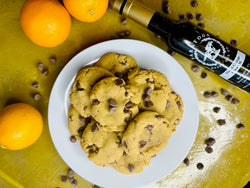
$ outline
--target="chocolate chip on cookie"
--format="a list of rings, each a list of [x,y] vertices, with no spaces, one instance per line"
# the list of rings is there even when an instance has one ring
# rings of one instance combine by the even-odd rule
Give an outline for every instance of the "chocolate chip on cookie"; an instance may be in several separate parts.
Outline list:
[[[140,148],[143,148],[147,143],[147,141],[142,140],[139,142]]]
[[[99,130],[99,128],[97,124],[95,123],[96,124],[92,125],[91,130],[91,132],[98,132]]]
[[[109,113],[114,113],[116,111],[116,107],[112,106],[110,106],[109,109]]]
[[[153,90],[151,89],[153,88],[147,87],[144,92],[145,94],[150,95],[151,95]]]
[[[171,104],[168,100],[166,104],[166,109],[169,109],[171,105]]]
[[[149,100],[150,101],[145,101],[145,105],[146,107],[150,107],[154,106],[153,102]]]
[[[82,91],[86,89],[82,88],[79,82],[78,81],[76,84],[77,91]]]
[[[149,101],[150,99],[150,95],[149,95],[145,93],[142,95],[143,102],[144,101]]]
[[[85,130],[86,126],[83,126],[79,128],[77,132],[78,132],[78,133],[81,138],[84,130]]]
[[[96,105],[100,104],[100,101],[96,99],[94,101],[93,99],[92,105]]]
[[[124,83],[122,79],[117,79],[114,81],[117,86],[123,86]]]
[[[134,170],[135,168],[133,164],[128,164],[128,168],[129,172],[135,171]]]
[[[113,107],[117,106],[117,102],[113,99],[109,99],[108,104],[109,102],[109,106]]]
[[[148,126],[144,127],[150,131],[152,131],[152,130],[154,126],[152,125],[146,125]]]
[[[132,108],[135,104],[130,101],[126,103],[125,106],[127,109]]]

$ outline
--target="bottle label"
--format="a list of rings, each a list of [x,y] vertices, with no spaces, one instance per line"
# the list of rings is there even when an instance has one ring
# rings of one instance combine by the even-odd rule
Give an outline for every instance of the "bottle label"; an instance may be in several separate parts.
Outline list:
[[[244,62],[246,55],[243,53],[239,51],[237,51],[237,54],[234,60],[231,65],[230,65],[226,71],[219,75],[223,78],[227,80],[231,78],[233,75],[234,77],[235,72],[236,74],[239,69],[240,69]]]
[[[229,49],[225,47],[222,43],[214,38],[211,38],[209,34],[208,33],[204,33],[196,37],[196,39],[192,42],[196,45],[200,45],[206,47],[201,51],[200,52],[197,48],[189,52],[192,52],[190,53],[191,59],[196,60],[202,64],[211,68],[212,69],[220,69],[221,67],[221,63],[215,60],[219,57],[217,56],[221,56],[225,57],[229,56]]]

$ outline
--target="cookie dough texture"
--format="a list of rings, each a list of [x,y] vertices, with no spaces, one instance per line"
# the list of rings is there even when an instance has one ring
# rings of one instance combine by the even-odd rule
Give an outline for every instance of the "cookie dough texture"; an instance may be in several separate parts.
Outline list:
[[[71,134],[75,136],[80,142],[82,149],[88,154],[88,158],[97,165],[102,167],[111,166],[121,173],[128,174],[140,173],[150,162],[151,158],[163,149],[167,144],[171,134],[182,119],[183,111],[183,103],[181,97],[172,90],[166,76],[159,72],[154,70],[147,70],[139,68],[136,62],[132,57],[115,53],[108,53],[101,57],[94,65],[83,68],[77,74],[71,89],[70,98],[71,105],[68,112],[68,128]]]

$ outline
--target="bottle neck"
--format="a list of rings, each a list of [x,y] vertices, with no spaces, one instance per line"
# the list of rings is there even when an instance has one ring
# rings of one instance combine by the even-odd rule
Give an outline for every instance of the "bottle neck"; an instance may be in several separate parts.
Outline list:
[[[157,34],[161,35],[162,37],[166,37],[171,30],[172,30],[174,23],[174,21],[155,11],[151,9],[140,4],[133,0],[113,0],[112,8],[118,12],[122,15],[130,18],[149,29]]]
[[[131,0],[113,0],[113,3],[112,8],[115,10],[120,14],[130,18],[142,25],[146,27],[148,27],[149,23],[155,12],[155,11],[143,6],[140,4]]]

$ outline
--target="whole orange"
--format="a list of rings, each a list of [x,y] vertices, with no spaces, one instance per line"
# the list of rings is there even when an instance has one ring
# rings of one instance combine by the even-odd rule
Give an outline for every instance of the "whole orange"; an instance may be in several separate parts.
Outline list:
[[[16,103],[7,106],[0,110],[0,146],[9,150],[18,150],[23,149],[31,145],[37,141],[41,134],[43,129],[43,120],[42,116],[38,110],[32,106],[24,103]]]
[[[71,30],[71,18],[69,14],[62,4],[56,0],[27,0],[23,6],[20,15],[20,20],[21,26],[26,36],[34,43],[40,46],[47,47],[53,47],[57,46],[66,40]]]
[[[109,1],[107,0],[63,0],[63,2],[66,8],[72,16],[80,21],[87,22],[94,22],[100,19],[105,13],[107,9]]]

